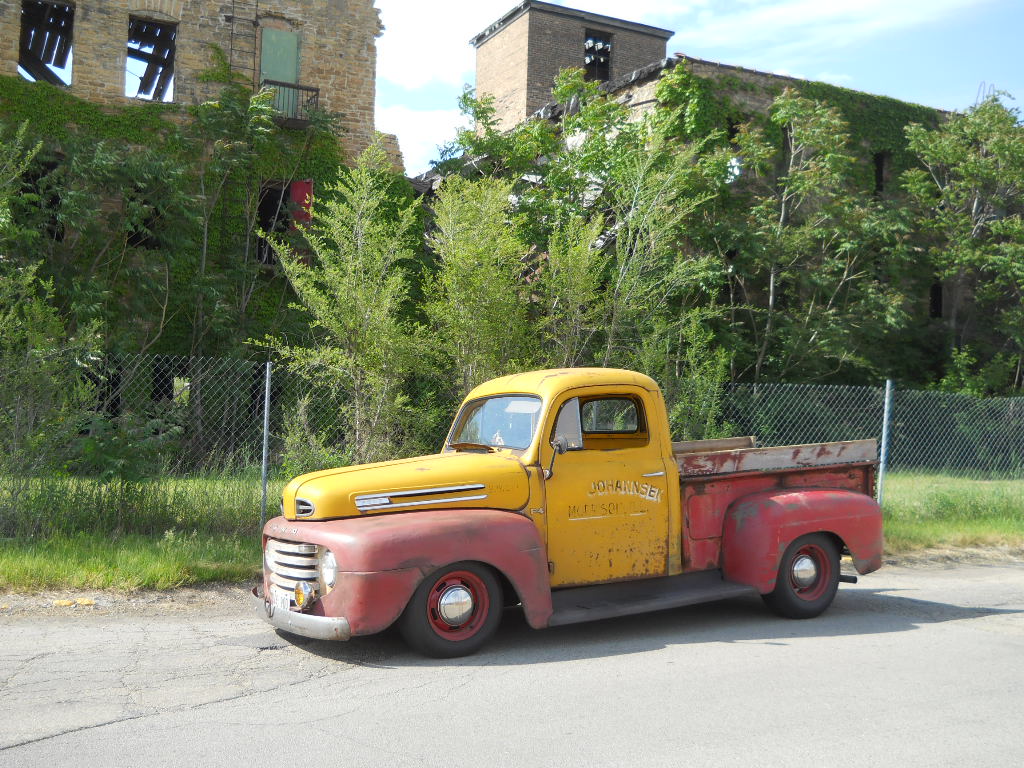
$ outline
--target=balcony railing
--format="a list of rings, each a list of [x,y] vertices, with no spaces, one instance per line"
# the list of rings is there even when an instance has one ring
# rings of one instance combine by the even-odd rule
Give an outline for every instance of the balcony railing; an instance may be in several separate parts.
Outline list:
[[[261,82],[262,87],[274,89],[275,93],[273,103],[274,108],[278,114],[278,118],[285,127],[303,127],[309,123],[310,113],[318,108],[319,89],[309,86],[266,79]]]

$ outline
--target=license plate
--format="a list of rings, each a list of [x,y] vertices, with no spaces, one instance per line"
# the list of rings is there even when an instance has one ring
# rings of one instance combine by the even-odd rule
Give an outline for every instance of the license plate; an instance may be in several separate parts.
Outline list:
[[[290,610],[291,597],[290,593],[276,586],[271,586],[271,592],[270,596],[272,604],[276,610],[281,610],[286,611]]]

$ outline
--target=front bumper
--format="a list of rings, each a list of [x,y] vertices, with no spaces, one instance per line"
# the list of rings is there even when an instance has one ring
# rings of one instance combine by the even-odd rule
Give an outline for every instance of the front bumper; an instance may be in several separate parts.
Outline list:
[[[260,616],[274,627],[290,633],[314,639],[348,641],[351,636],[349,621],[343,617],[326,617],[292,611],[275,610],[273,605],[260,594],[258,586],[251,590],[251,604]]]

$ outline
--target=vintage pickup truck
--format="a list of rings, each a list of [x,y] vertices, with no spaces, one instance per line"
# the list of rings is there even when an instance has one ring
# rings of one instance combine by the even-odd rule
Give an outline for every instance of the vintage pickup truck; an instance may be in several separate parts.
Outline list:
[[[631,371],[593,368],[537,371],[495,379],[472,390],[462,404],[439,455],[314,472],[293,479],[283,491],[282,515],[268,521],[263,531],[264,583],[251,592],[255,610],[276,628],[305,637],[341,640],[378,633],[396,622],[408,644],[423,653],[447,658],[476,652],[496,630],[504,607],[520,604],[530,627],[540,628],[669,608],[747,594],[760,594],[771,609],[791,619],[817,616],[831,604],[840,581],[857,581],[839,570],[844,553],[860,575],[881,567],[882,517],[873,495],[876,448],[873,440],[758,449],[751,438],[672,443],[663,396],[653,379]]]

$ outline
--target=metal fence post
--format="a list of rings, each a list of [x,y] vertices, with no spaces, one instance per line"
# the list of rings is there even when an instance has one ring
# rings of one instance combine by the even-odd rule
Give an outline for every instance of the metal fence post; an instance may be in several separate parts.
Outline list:
[[[894,390],[894,385],[892,379],[887,379],[885,389],[882,430],[880,453],[880,461],[877,482],[877,500],[880,506],[883,502],[884,492],[884,481],[888,463],[891,423],[891,418]]]
[[[262,447],[262,487],[260,530],[261,532],[266,521],[268,497],[268,478],[269,444],[270,398],[272,362],[267,361],[265,367],[265,378]]]

